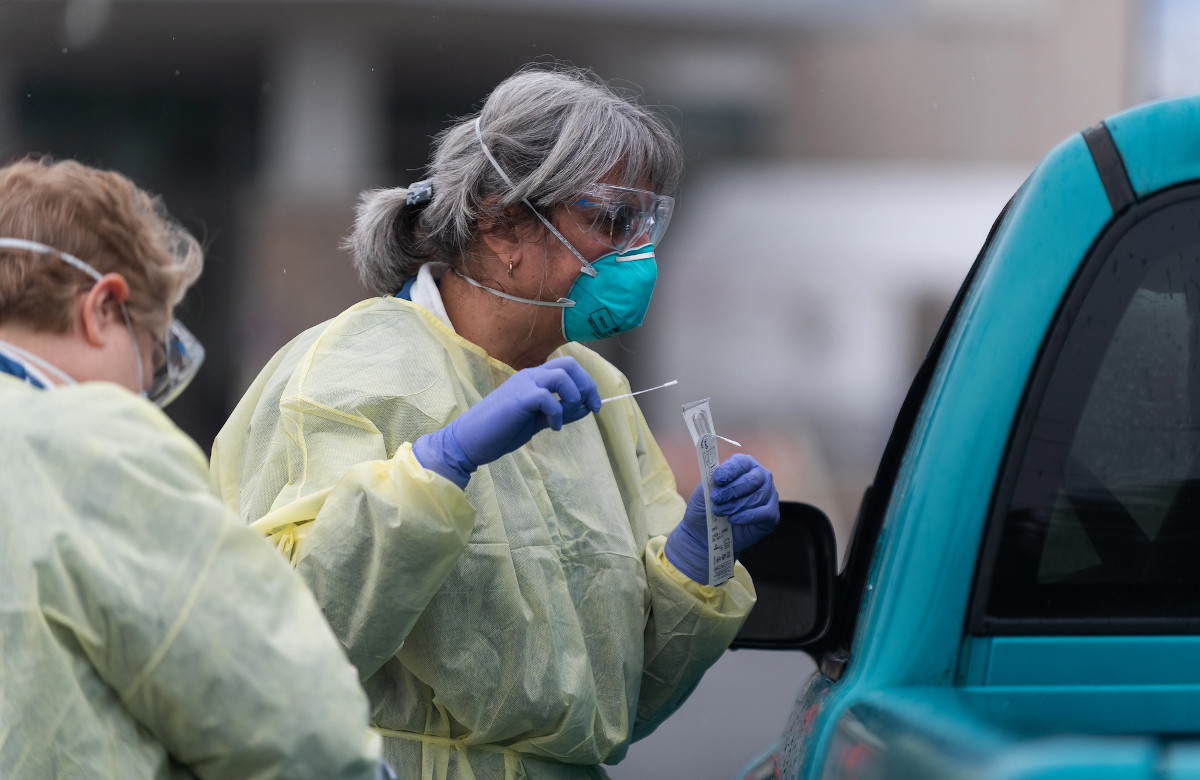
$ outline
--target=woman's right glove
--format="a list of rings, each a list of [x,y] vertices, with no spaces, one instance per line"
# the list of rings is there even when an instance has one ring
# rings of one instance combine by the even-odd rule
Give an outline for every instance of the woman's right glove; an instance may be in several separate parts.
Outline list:
[[[717,466],[713,473],[714,486],[710,495],[714,515],[727,517],[731,525],[735,556],[770,533],[779,523],[778,494],[773,484],[773,475],[750,455],[738,453]],[[702,485],[698,484],[693,492],[681,521],[670,533],[665,543],[664,554],[673,565],[691,579],[701,584],[708,584],[709,568],[707,516]]]
[[[547,428],[557,430],[600,409],[600,398],[594,381],[573,357],[563,356],[534,367],[519,371],[445,427],[420,437],[412,445],[412,451],[421,465],[453,481],[461,488],[465,488],[471,475],[477,468],[521,447],[538,432]]]

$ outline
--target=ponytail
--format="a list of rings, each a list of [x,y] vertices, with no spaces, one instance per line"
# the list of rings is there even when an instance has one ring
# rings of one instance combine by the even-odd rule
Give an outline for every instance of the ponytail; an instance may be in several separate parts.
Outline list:
[[[382,296],[394,294],[409,279],[416,275],[421,265],[434,255],[432,248],[427,245],[419,218],[429,203],[430,192],[428,182],[420,182],[409,187],[376,189],[362,192],[357,206],[354,231],[342,245],[353,253],[354,264],[364,285]]]

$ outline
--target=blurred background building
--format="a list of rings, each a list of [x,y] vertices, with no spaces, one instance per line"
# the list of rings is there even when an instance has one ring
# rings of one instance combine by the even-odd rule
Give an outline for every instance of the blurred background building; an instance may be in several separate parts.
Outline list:
[[[431,137],[452,119],[475,110],[493,85],[526,62],[559,60],[588,67],[664,110],[681,133],[689,165],[674,223],[660,254],[660,284],[645,327],[598,347],[628,373],[635,389],[679,378],[679,386],[643,397],[647,416],[685,487],[695,483],[698,469],[678,411],[682,402],[710,396],[717,428],[773,468],[782,496],[818,503],[834,518],[842,542],[910,379],[996,215],[1042,155],[1063,138],[1116,111],[1149,99],[1200,90],[1200,5],[1182,0],[440,0],[0,0],[0,161],[37,152],[121,170],[156,192],[208,248],[207,270],[181,313],[209,348],[208,362],[196,384],[168,411],[205,448],[260,366],[292,336],[366,296],[338,240],[348,232],[358,191],[420,180]],[[808,664],[807,657],[743,652],[723,658],[679,715],[633,749],[613,777],[727,777],[775,737]]]

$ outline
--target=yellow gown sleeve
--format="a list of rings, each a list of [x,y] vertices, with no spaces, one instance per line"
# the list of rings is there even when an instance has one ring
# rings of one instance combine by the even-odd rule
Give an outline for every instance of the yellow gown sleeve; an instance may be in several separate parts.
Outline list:
[[[707,669],[720,658],[739,630],[755,601],[755,592],[749,573],[739,564],[735,565],[734,577],[719,586],[713,587],[698,584],[676,569],[661,552],[666,537],[656,537],[647,544],[645,559],[648,585],[652,604],[646,627],[645,664],[633,735],[634,740],[647,736],[683,703],[694,689]]]
[[[165,746],[173,758],[203,778],[368,778],[377,776],[380,744],[367,728],[367,701],[350,666],[303,583],[266,543],[233,519],[208,486],[203,454],[155,408],[112,386],[86,388],[55,390],[55,396],[80,395],[61,408],[54,422],[63,435],[37,448],[44,469],[57,469],[54,481],[62,499],[54,513],[74,513],[39,561],[39,596],[45,616],[71,637],[127,711]]]
[[[747,617],[757,598],[749,573],[738,563],[733,578],[716,587],[698,584],[676,569],[662,554],[666,536],[683,517],[685,503],[677,491],[673,475],[636,405],[633,417],[637,432],[638,459],[642,474],[642,493],[646,502],[646,521],[649,538],[643,553],[649,596],[644,642],[644,667],[633,732],[633,741],[647,736],[685,701],[708,668],[723,654]]]

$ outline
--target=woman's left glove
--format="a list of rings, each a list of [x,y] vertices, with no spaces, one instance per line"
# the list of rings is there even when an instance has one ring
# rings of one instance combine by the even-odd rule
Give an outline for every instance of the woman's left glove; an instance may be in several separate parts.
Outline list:
[[[762,539],[776,527],[779,521],[778,494],[773,484],[772,474],[751,456],[739,453],[732,456],[713,470],[714,486],[711,493],[714,515],[727,517],[732,527],[732,538],[735,555]],[[682,519],[666,540],[664,554],[674,566],[696,582],[707,585],[709,571],[707,521],[702,484],[696,484]]]

